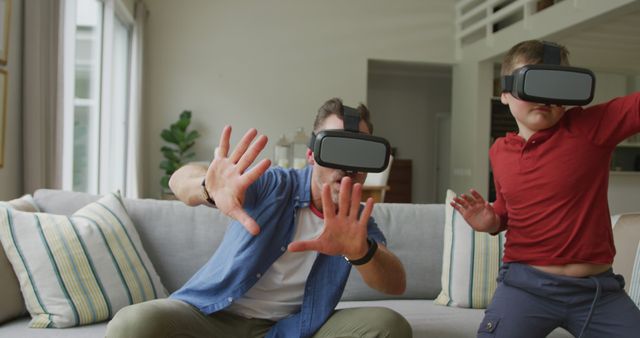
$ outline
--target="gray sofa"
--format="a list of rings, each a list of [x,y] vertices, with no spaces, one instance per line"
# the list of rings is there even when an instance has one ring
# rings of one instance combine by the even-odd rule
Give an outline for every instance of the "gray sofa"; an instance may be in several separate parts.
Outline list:
[[[412,326],[415,337],[475,337],[476,330],[483,316],[483,310],[465,309],[440,306],[432,304],[441,289],[440,277],[442,268],[444,213],[444,204],[421,205],[415,204],[376,204],[373,215],[387,238],[389,247],[403,261],[407,274],[407,292],[402,296],[391,297],[369,289],[362,281],[357,272],[353,271],[339,307],[370,306],[383,306],[394,309],[406,317]],[[217,210],[205,207],[188,207],[177,201],[167,201],[144,199],[125,199],[125,205],[136,226],[145,249],[169,293],[176,290],[202,265],[209,259],[222,238],[228,219]],[[67,329],[28,329],[29,317],[23,317],[0,325],[0,337],[104,337],[106,323]],[[81,193],[52,190],[37,190],[34,195],[34,199],[43,212],[69,215],[86,204],[98,200],[98,196]],[[557,329],[549,337],[572,337],[566,331]]]

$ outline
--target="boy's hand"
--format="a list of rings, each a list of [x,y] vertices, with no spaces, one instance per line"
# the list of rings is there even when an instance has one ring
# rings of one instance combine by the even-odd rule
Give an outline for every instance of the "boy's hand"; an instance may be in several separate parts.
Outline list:
[[[205,178],[206,188],[209,194],[214,201],[217,208],[225,214],[237,220],[253,235],[259,234],[260,228],[254,219],[247,214],[243,208],[244,198],[246,189],[262,175],[270,167],[270,160],[266,159],[262,160],[252,170],[246,171],[266,145],[268,140],[266,136],[262,135],[251,145],[257,134],[257,130],[253,128],[247,131],[229,157],[228,154],[230,146],[229,142],[231,133],[231,126],[225,126],[221,135],[219,147],[216,148],[214,158],[207,171]]]
[[[471,189],[470,191],[470,195],[462,194],[461,196],[454,198],[451,204],[463,217],[471,227],[477,231],[493,233],[497,231],[500,226],[500,217],[495,212],[491,204],[487,201],[475,190]]]
[[[372,212],[374,203],[372,198],[368,199],[362,212],[358,218],[362,188],[361,184],[357,183],[352,186],[351,178],[343,177],[341,183],[339,197],[339,205],[337,211],[332,199],[329,185],[323,183],[322,192],[322,206],[324,217],[324,228],[321,234],[316,238],[311,240],[297,241],[289,244],[288,250],[294,252],[313,250],[328,255],[341,255],[353,260],[361,258],[366,254],[368,249],[367,236],[367,228],[368,220]]]

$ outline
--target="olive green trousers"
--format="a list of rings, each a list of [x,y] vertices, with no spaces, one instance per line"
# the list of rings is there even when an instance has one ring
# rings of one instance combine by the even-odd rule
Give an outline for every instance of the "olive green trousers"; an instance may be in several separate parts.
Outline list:
[[[264,337],[275,322],[263,319],[249,319],[224,311],[217,312],[208,316],[202,313],[196,308],[182,301],[173,299],[159,299],[128,306],[120,310],[107,326],[106,338],[133,337],[137,338],[154,337],[217,337],[221,338],[242,337],[252,338]],[[381,338],[386,337],[396,338],[412,337],[411,327],[404,317],[391,309],[380,307],[361,307],[337,310],[318,331],[313,337],[318,338],[341,337]]]

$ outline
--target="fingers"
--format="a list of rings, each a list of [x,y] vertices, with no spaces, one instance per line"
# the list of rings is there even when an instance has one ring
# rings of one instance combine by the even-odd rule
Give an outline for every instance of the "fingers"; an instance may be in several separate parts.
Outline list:
[[[373,209],[374,203],[373,198],[369,197],[366,202],[363,210],[360,216],[360,218],[359,223],[364,226],[366,227],[367,224],[370,216],[371,216]]]
[[[250,217],[244,210],[240,208],[232,209],[228,214],[229,216],[235,219],[241,223],[249,233],[255,236],[260,232],[260,228],[253,218]]]
[[[350,178],[345,176],[341,180],[340,188],[339,193],[339,197],[338,214],[342,217],[347,217],[349,214],[349,209],[351,190],[352,187]]]
[[[349,211],[349,218],[354,220],[357,219],[358,213],[360,206],[361,199],[362,193],[362,185],[359,183],[353,184],[353,188],[351,192],[351,203]]]
[[[474,189],[470,189],[470,192],[473,197],[480,203],[485,203],[485,201],[483,197],[475,190]]]
[[[258,138],[248,149],[245,147],[243,151],[240,155],[240,157],[237,163],[237,168],[241,174],[252,164],[265,147],[269,139],[264,135],[260,135]],[[235,150],[234,153],[235,156]]]
[[[271,165],[271,161],[268,159],[264,159],[261,161],[247,172],[243,174],[243,177],[246,178],[245,185],[247,186],[251,184],[257,180]]]
[[[334,218],[335,214],[335,206],[332,200],[330,188],[328,184],[324,183],[322,187],[322,193],[321,198],[322,196],[323,215],[325,220],[325,222],[330,219]]]
[[[320,243],[316,240],[307,240],[305,241],[297,241],[293,242],[288,245],[288,251],[294,252],[307,251],[319,251],[321,247]]]
[[[227,156],[229,148],[229,142],[232,129],[231,126],[227,125],[223,128],[223,130],[220,137],[219,146],[216,148],[214,156],[218,158],[223,158]]]
[[[243,154],[244,154],[253,140],[257,134],[257,130],[254,128],[250,128],[244,135],[236,146],[234,150],[229,158],[234,164],[238,162]]]

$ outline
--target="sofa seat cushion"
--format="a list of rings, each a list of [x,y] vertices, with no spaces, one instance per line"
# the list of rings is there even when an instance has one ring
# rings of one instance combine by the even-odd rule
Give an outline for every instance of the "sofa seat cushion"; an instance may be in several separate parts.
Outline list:
[[[105,337],[106,329],[108,322],[104,322],[91,325],[61,329],[41,329],[29,328],[30,317],[23,317],[4,324],[0,328],[0,337],[41,338],[89,338],[93,337],[100,338]]]
[[[450,307],[446,307],[434,304],[432,300],[380,300],[378,301],[343,301],[338,304],[338,308],[342,308],[378,306],[390,308],[404,316],[410,324],[413,330],[413,338],[461,338],[476,337],[476,331],[484,315],[484,310]],[[563,329],[558,328],[547,337],[552,338],[568,338],[573,336]]]

